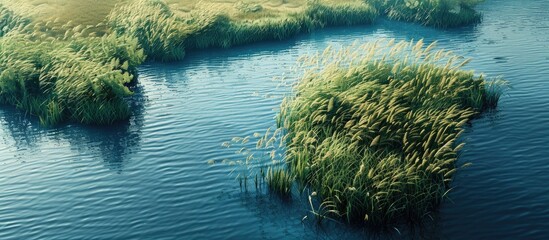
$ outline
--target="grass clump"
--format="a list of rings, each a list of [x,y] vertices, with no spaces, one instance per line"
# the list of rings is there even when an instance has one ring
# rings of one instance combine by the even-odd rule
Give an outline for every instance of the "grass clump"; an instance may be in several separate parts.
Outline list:
[[[150,59],[161,60],[181,60],[185,55],[185,51],[184,44],[185,36],[190,31],[180,18],[175,15],[165,2],[158,0],[138,0],[130,4],[124,4],[112,11],[107,20],[109,28],[120,36],[124,35],[136,37]]]
[[[267,183],[270,190],[282,196],[289,196],[291,192],[292,182],[293,184],[294,179],[287,169],[279,168],[271,168],[270,166],[265,177]]]
[[[322,54],[303,59],[302,67],[307,72],[296,84],[294,95],[285,99],[278,117],[279,125],[288,133],[284,138],[287,142],[287,163],[291,173],[296,179],[317,192],[328,212],[353,222],[357,221],[375,225],[383,225],[403,219],[413,221],[421,219],[436,208],[450,188],[450,183],[456,171],[457,152],[464,146],[457,141],[467,122],[487,108],[495,107],[500,93],[492,91],[483,77],[461,69],[468,61],[443,50],[434,51],[434,44],[425,47],[422,41],[396,43],[392,40],[352,46],[341,50],[328,49]]]
[[[305,15],[317,25],[322,26],[329,26],[352,25],[371,23],[378,17],[378,11],[371,4],[358,4],[352,1],[335,4],[327,4],[317,0],[318,1],[310,1],[305,11]]]
[[[138,42],[130,38],[111,35],[63,40],[49,37],[39,36],[36,32],[30,33],[18,31],[12,31],[0,39],[0,103],[13,105],[39,117],[40,121],[46,125],[52,125],[67,120],[89,124],[107,124],[120,120],[128,118],[130,113],[129,107],[124,98],[132,93],[127,87],[134,77],[135,69],[144,59],[143,51],[139,50]]]
[[[480,22],[482,17],[474,8],[479,3],[483,0],[382,0],[377,3],[381,10],[391,19],[405,21],[420,23],[424,25],[442,28],[456,27],[461,26],[468,25]]]

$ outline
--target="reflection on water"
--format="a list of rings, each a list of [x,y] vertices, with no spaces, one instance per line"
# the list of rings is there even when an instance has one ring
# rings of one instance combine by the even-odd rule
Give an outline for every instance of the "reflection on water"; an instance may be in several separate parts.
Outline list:
[[[38,154],[43,144],[54,145],[62,145],[67,142],[76,155],[88,155],[94,158],[101,159],[107,168],[117,172],[121,172],[125,162],[129,161],[129,155],[140,150],[141,134],[141,129],[143,126],[143,112],[147,101],[141,85],[133,86],[134,95],[129,98],[132,112],[132,116],[129,121],[123,121],[110,126],[83,126],[78,124],[53,127],[47,127],[41,126],[37,118],[28,115],[23,112],[11,107],[4,107],[0,112],[0,122],[3,133],[3,139],[5,144],[14,146],[17,150],[14,157],[20,161],[31,158],[30,155]]]

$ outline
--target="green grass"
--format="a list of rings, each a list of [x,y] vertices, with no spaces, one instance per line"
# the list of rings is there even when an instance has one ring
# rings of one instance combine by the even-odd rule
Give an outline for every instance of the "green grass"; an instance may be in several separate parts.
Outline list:
[[[14,29],[20,28],[25,26],[26,25],[30,22],[30,20],[16,14],[11,10],[0,4],[0,37],[4,36],[5,34]]]
[[[186,50],[193,49],[201,49],[213,47],[227,47],[266,40],[280,40],[327,25],[364,24],[373,22],[377,15],[377,11],[371,6],[361,2],[357,2],[338,4],[323,4],[318,1],[311,2],[300,8],[303,10],[282,14],[266,13],[257,19],[252,16],[258,12],[267,10],[259,5],[254,5],[254,11],[247,10],[241,12],[242,4],[231,6],[232,11],[225,11],[228,6],[211,4],[205,4],[184,14],[178,13],[171,9],[164,1],[137,0],[131,5],[122,5],[115,9],[108,19],[108,26],[120,35],[130,35],[138,38],[150,58],[164,61],[179,60],[184,57]]]
[[[383,0],[377,4],[384,13],[391,19],[407,21],[420,23],[420,24],[442,28],[457,27],[477,23],[481,21],[481,14],[475,11],[474,7],[484,0]]]
[[[269,168],[265,177],[267,183],[270,190],[284,197],[288,197],[291,192],[292,184],[294,180],[293,176],[286,169],[280,168]]]
[[[56,124],[66,120],[88,124],[107,124],[128,118],[130,113],[128,105],[124,98],[131,94],[127,87],[132,80],[135,69],[144,59],[143,51],[139,49],[137,40],[127,37],[112,35],[105,35],[101,37],[73,38],[61,40],[45,36],[38,36],[21,31],[12,31],[0,39],[0,103],[10,104],[37,116],[43,124],[48,125]]]
[[[459,150],[464,146],[457,141],[467,123],[484,110],[495,107],[501,93],[482,77],[461,69],[468,61],[443,50],[433,51],[434,45],[424,46],[422,42],[408,42],[378,41],[378,42],[352,46],[341,50],[328,49],[322,54],[305,58],[300,69],[306,72],[297,84],[293,95],[284,100],[278,119],[279,124],[287,133],[287,160],[290,174],[303,184],[317,192],[328,212],[351,222],[361,222],[374,225],[384,225],[402,220],[417,221],[434,211],[449,190],[452,179],[457,169],[456,163]]]

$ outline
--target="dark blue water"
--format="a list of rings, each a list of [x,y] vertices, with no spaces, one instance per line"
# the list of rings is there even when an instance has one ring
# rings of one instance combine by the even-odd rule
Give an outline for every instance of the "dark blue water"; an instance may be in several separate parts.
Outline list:
[[[191,54],[182,62],[174,64],[151,64],[143,66],[133,102],[134,115],[129,122],[105,128],[68,125],[55,128],[42,128],[38,121],[10,108],[0,108],[0,239],[243,239],[269,239],[292,238],[298,239],[381,238],[420,237],[438,239],[541,239],[549,237],[549,37],[549,0],[489,0],[479,8],[484,14],[484,22],[478,26],[445,31],[409,24],[382,20],[372,26],[328,29],[284,42],[265,43],[225,50],[211,50]],[[301,219],[308,214],[307,202],[297,196],[288,202],[266,194],[242,191],[234,176],[243,168],[226,164],[207,164],[213,162],[244,160],[233,148],[222,148],[222,143],[236,136],[245,136],[264,131],[275,123],[273,118],[281,96],[290,90],[272,79],[283,76],[295,77],[291,70],[299,56],[323,50],[328,45],[348,45],[355,41],[370,41],[379,38],[395,38],[404,40],[425,38],[426,42],[438,41],[440,46],[475,60],[467,67],[494,76],[504,76],[513,87],[502,99],[497,111],[489,113],[474,121],[463,137],[467,142],[460,159],[461,163],[471,162],[473,166],[461,170],[455,179],[450,197],[452,201],[446,201],[425,228],[417,230],[398,228],[387,233],[375,233],[363,228],[331,222],[318,227],[311,218]]]

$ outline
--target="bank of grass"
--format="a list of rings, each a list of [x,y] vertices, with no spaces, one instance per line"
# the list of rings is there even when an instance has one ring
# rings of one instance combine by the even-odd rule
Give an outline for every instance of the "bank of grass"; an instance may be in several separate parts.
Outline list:
[[[125,98],[131,94],[127,86],[133,79],[136,73],[136,68],[144,59],[143,51],[139,47],[136,39],[111,34],[100,37],[72,38],[58,39],[47,35],[43,36],[30,34],[24,30],[10,32],[0,39],[0,103],[13,105],[39,118],[41,123],[45,125],[53,125],[67,120],[87,124],[106,124],[129,118],[130,110]]]
[[[433,27],[444,28],[456,27],[479,23],[481,21],[482,15],[475,10],[474,7],[484,0],[378,0],[374,0],[378,9],[391,19],[403,21],[414,22]]]
[[[311,1],[290,10],[282,11],[283,7],[266,7],[256,4],[237,2],[236,4],[200,2],[187,12],[179,12],[172,9],[163,1],[137,0],[131,5],[122,5],[112,12],[108,19],[108,26],[115,32],[121,35],[130,35],[138,38],[150,58],[164,61],[179,60],[183,58],[187,50],[215,47],[227,47],[266,40],[281,40],[303,32],[308,32],[313,29],[331,25],[369,24],[373,22],[377,16],[377,10],[368,4],[361,1],[349,1],[341,3],[325,3],[321,1]]]
[[[457,140],[468,122],[483,111],[497,106],[500,92],[481,76],[475,76],[472,71],[462,70],[462,66],[469,62],[446,51],[433,51],[434,45],[424,46],[422,41],[412,42],[377,41],[363,45],[356,45],[340,50],[327,49],[324,53],[304,59],[301,69],[307,73],[296,83],[293,95],[284,100],[278,118],[279,124],[288,134],[281,138],[287,141],[287,162],[290,174],[300,183],[315,191],[331,217],[340,217],[351,222],[361,222],[374,225],[384,225],[402,220],[419,221],[435,210],[449,190],[451,181],[457,169],[458,152],[464,145]],[[279,182],[267,183],[280,187]]]
[[[380,14],[387,14],[392,18],[443,27],[471,23],[468,18],[470,12],[474,13],[472,0],[430,0],[412,4],[408,1],[356,0],[341,1],[329,0],[247,0],[243,1],[231,0],[222,1],[212,0],[195,1],[187,0],[100,0],[96,1],[78,0],[32,0],[16,1],[0,0],[0,53],[0,103],[14,105],[41,119],[42,123],[50,125],[66,121],[72,121],[90,124],[107,124],[128,118],[128,105],[123,98],[131,94],[127,87],[136,74],[136,67],[147,57],[152,60],[170,61],[183,59],[187,50],[215,47],[227,47],[265,40],[279,40],[326,26],[364,24],[372,23]],[[448,21],[453,23],[439,24]]]

